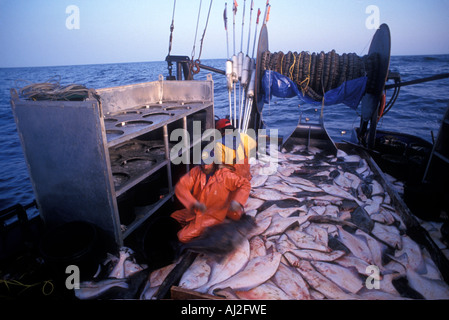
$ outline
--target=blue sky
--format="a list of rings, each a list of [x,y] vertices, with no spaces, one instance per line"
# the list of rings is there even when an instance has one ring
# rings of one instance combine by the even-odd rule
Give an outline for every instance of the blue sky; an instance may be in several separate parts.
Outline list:
[[[0,0],[0,67],[44,66],[151,61],[163,61],[168,52],[169,31],[173,10],[173,0],[83,0]],[[391,33],[393,55],[436,54],[449,54],[449,0],[389,0],[315,0],[311,1],[289,0],[272,0],[268,28],[270,51],[328,51],[335,49],[337,53],[354,52],[360,55],[366,54],[375,30],[366,28],[366,21],[372,15],[366,12],[367,6],[374,5],[379,9],[380,23],[388,23]],[[228,5],[229,48],[232,55],[232,0],[214,0],[204,41],[201,59],[226,58],[226,34],[224,30],[223,13],[225,1]],[[176,5],[172,54],[191,55],[193,46],[200,0],[177,0]],[[203,33],[210,0],[202,0],[195,55],[199,54],[199,42]],[[240,51],[241,28],[244,0],[237,0],[238,6],[236,21],[236,48]],[[65,12],[70,5],[75,5],[79,10],[79,29],[68,29],[65,22],[72,17],[73,11]],[[266,0],[254,0],[250,52],[252,47],[257,7],[264,13]],[[251,0],[246,0],[243,50],[246,51]]]

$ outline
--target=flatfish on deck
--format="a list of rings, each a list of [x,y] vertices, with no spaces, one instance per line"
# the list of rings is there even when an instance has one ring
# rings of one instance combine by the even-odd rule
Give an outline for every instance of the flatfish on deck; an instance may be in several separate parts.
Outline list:
[[[253,175],[250,182],[252,188],[256,188],[264,185],[268,178],[268,175]]]
[[[262,200],[269,201],[273,201],[289,199],[298,200],[295,196],[287,195],[275,190],[267,188],[259,188],[251,191],[251,196]]]
[[[222,282],[217,284],[208,291],[212,292],[214,289],[230,287],[235,290],[249,290],[265,282],[273,276],[278,268],[282,255],[274,250],[273,252],[264,256],[260,256],[250,260],[244,269],[228,279]]]
[[[209,281],[200,287],[195,290],[203,293],[207,292],[210,287],[227,279],[231,277],[242,269],[247,264],[250,254],[250,248],[249,241],[245,240],[232,252],[225,257],[221,262],[214,261],[210,264],[211,270]]]

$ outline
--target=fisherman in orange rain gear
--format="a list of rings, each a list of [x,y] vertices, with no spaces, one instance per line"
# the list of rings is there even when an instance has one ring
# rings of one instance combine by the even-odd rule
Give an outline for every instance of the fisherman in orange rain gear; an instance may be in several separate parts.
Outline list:
[[[250,136],[248,134],[236,131],[229,119],[224,118],[216,121],[216,129],[219,130],[222,136],[222,140],[217,142],[218,148],[216,148],[216,158],[221,159],[221,163],[232,166],[235,170],[236,174],[247,179],[250,181],[252,177],[250,171],[249,157],[253,155],[255,156],[255,152],[257,144],[255,140]]]
[[[248,180],[241,177],[225,166],[220,166],[214,163],[206,164],[204,158],[213,159],[213,150],[210,155],[204,155],[208,152],[203,152],[202,162],[201,166],[193,167],[188,173],[181,177],[175,188],[175,193],[178,199],[186,208],[172,212],[171,217],[178,221],[181,225],[182,229],[177,234],[180,242],[186,243],[196,237],[200,236],[204,230],[208,227],[222,223],[227,217],[233,220],[239,220],[243,212],[243,207],[249,196],[251,186]]]

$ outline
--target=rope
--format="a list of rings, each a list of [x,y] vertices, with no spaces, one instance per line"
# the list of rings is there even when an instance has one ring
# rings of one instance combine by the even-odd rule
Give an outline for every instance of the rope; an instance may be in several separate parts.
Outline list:
[[[290,68],[289,71],[289,77],[292,78],[293,78],[293,70],[295,66],[296,62],[296,55],[293,55],[293,63]]]
[[[202,37],[200,41],[200,52],[197,60],[199,61],[201,56],[203,45],[203,43],[204,39],[208,24],[210,14],[213,1],[214,0],[211,0],[209,8],[206,22]]]
[[[173,10],[171,26],[170,27],[169,45],[168,55],[170,55],[172,47],[173,34],[174,28],[174,19],[176,3],[176,0],[174,0]]]
[[[299,53],[289,51],[286,55],[282,52],[272,53],[268,51],[264,52],[261,59],[261,66],[262,70],[270,70],[275,71],[291,79],[298,87],[302,91],[303,95],[307,95],[316,101],[322,101],[325,92],[338,87],[346,81],[358,78],[364,76],[368,77],[366,92],[373,92],[377,83],[376,70],[379,62],[379,58],[377,54],[367,55],[361,57],[354,53],[345,54],[339,55],[333,50],[330,52],[311,53],[303,51]]]
[[[194,62],[195,46],[198,28],[199,20],[201,9],[201,4],[202,0],[201,0],[198,15],[197,24],[196,28],[194,44],[192,52],[192,56],[190,68],[194,74],[195,74],[199,73],[200,69],[200,59],[202,51],[204,38],[207,28],[211,10],[213,0],[210,1],[210,5],[209,8],[206,22],[202,37],[200,41],[200,51],[197,59]]]
[[[192,58],[191,60],[193,61],[194,59],[195,51],[196,41],[198,29],[200,16],[201,10],[202,0],[200,0],[200,2],[198,14],[196,28],[194,40],[192,52],[191,54]]]
[[[50,295],[53,293],[54,289],[54,284],[50,281],[52,280],[47,280],[40,282],[39,282],[32,284],[25,284],[20,282],[16,280],[6,280],[0,279],[0,283],[4,283],[9,292],[11,290],[9,286],[16,286],[23,287],[23,289],[17,294],[19,295],[23,293],[26,290],[33,287],[40,285],[42,285],[42,294],[46,296]],[[46,290],[47,285],[50,288]]]
[[[174,28],[174,18],[175,14],[176,0],[174,0],[173,10],[171,26],[170,27],[169,45],[168,52],[168,56],[170,56],[172,47],[173,34]],[[170,61],[168,61],[168,65],[169,77],[172,78],[172,66],[173,64],[170,59]]]
[[[35,101],[38,100],[50,100],[81,101],[86,99],[92,97],[99,99],[98,95],[94,89],[90,89],[82,85],[76,84],[71,84],[64,86],[60,86],[60,77],[56,76],[43,83],[32,83],[23,87],[19,89],[19,94],[21,97]],[[56,77],[59,80],[53,81]],[[18,82],[23,80],[16,81],[16,87]]]

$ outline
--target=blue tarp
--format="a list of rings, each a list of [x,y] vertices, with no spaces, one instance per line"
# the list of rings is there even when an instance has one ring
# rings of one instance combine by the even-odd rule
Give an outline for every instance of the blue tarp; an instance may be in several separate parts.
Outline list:
[[[262,78],[262,86],[264,93],[264,102],[268,104],[273,95],[277,97],[289,98],[297,96],[306,103],[317,104],[321,104],[323,101],[316,101],[306,95],[304,96],[293,81],[287,77],[274,71],[266,70]],[[346,81],[340,86],[334,89],[327,91],[324,96],[324,105],[333,105],[342,103],[355,110],[358,106],[365,92],[367,77],[362,77]]]

